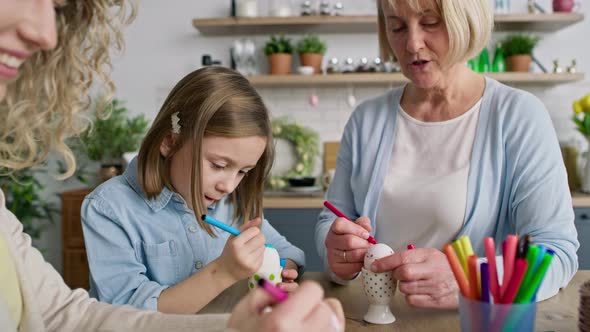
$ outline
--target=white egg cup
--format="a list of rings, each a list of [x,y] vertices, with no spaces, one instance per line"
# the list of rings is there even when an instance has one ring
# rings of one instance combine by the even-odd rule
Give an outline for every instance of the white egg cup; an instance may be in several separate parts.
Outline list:
[[[392,272],[375,273],[362,267],[362,275],[363,291],[369,302],[369,307],[367,312],[363,318],[365,321],[374,324],[389,324],[395,322],[396,318],[391,311],[389,305],[391,299],[395,293],[397,285],[396,280],[392,277]]]

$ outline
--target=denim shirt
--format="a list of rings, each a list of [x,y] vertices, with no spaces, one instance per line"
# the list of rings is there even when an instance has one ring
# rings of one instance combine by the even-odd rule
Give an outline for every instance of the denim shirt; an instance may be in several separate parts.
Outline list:
[[[85,198],[81,210],[83,230],[90,271],[91,295],[101,301],[116,304],[128,304],[141,309],[157,310],[157,300],[163,290],[186,279],[220,256],[230,234],[214,227],[217,237],[211,237],[196,222],[194,213],[179,194],[165,188],[155,199],[148,199],[139,184],[137,173],[137,161],[134,159],[123,174],[103,183]],[[280,257],[290,259],[302,268],[306,262],[303,251],[291,244],[273,228],[267,220],[263,220],[261,229],[268,243],[278,250]],[[220,221],[230,223],[234,210],[233,204],[227,197],[212,206],[208,207],[208,214]]]

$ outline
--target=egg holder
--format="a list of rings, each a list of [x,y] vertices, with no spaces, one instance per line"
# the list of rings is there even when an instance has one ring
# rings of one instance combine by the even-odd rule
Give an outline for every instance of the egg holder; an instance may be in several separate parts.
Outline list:
[[[396,318],[391,311],[389,305],[391,299],[395,293],[397,285],[397,280],[394,279],[391,271],[387,272],[377,273],[368,270],[363,267],[361,274],[364,294],[367,298],[369,305],[367,312],[364,316],[363,319],[367,322],[375,324],[389,324],[395,322]]]

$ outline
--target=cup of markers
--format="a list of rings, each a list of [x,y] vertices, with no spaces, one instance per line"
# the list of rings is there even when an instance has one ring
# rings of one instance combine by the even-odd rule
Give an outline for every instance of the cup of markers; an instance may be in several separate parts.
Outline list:
[[[504,331],[534,331],[536,315],[536,295],[554,256],[554,252],[540,245],[536,245],[531,242],[531,237],[527,235],[520,237],[510,234],[502,244],[502,253],[503,275],[502,280],[498,277],[495,245],[493,239],[488,237],[484,239],[484,245],[487,261],[478,259],[474,254],[469,238],[464,236],[453,242],[444,246],[443,251],[447,258],[460,289],[459,308],[461,331],[491,331],[495,332]]]

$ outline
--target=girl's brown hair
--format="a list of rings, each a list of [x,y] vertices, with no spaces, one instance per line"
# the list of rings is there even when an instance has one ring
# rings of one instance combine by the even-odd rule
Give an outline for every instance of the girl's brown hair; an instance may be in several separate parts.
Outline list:
[[[66,138],[78,134],[87,128],[89,121],[86,117],[80,116],[80,112],[88,109],[90,102],[87,92],[97,77],[101,81],[106,99],[112,98],[114,87],[108,73],[111,65],[110,48],[121,50],[123,46],[122,26],[130,22],[135,15],[136,5],[135,1],[118,0],[93,0],[91,1],[68,1],[56,10],[57,47],[54,49],[37,53],[23,64],[20,77],[8,86],[6,99],[0,103],[0,112],[2,116],[0,123],[0,168],[8,172],[33,166],[44,161],[51,151],[55,151],[65,160],[67,167],[64,177],[71,175],[75,169],[75,157],[70,149],[64,142]],[[107,105],[104,101],[98,104]]]
[[[234,71],[223,67],[214,66],[201,68],[189,74],[179,81],[169,94],[141,145],[138,158],[138,167],[139,183],[149,199],[154,198],[166,187],[173,189],[170,177],[170,157],[186,143],[192,143],[194,148],[191,172],[191,202],[198,222],[210,235],[215,236],[209,225],[201,221],[200,216],[207,212],[202,200],[203,194],[201,187],[201,150],[203,138],[208,135],[232,138],[256,136],[265,137],[267,141],[266,148],[256,166],[245,175],[230,197],[236,207],[233,219],[241,222],[262,216],[262,198],[265,180],[268,176],[274,159],[274,145],[272,141],[272,129],[268,111],[261,98],[246,78]],[[164,158],[160,152],[160,147],[165,138],[172,133],[172,115],[178,112],[180,129],[175,139],[173,150]]]

